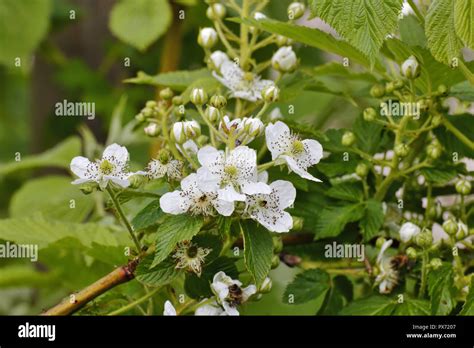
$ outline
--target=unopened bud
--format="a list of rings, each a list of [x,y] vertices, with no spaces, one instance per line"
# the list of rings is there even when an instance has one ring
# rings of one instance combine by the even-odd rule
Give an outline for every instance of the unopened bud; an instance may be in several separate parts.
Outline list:
[[[353,132],[349,131],[347,131],[343,134],[341,142],[343,146],[351,146],[355,143],[356,139],[356,138]]]
[[[283,46],[278,49],[272,57],[271,62],[273,68],[279,71],[284,72],[288,72],[293,71],[296,67],[298,63],[297,57],[293,50],[291,46]]]
[[[172,99],[172,104],[176,106],[181,105],[183,104],[183,100],[182,96],[174,96]]]
[[[263,123],[260,119],[256,118],[244,118],[242,121],[244,131],[250,136],[253,137],[257,137],[263,134],[265,127]]]
[[[273,85],[266,87],[262,92],[262,97],[265,102],[269,103],[276,102],[279,98],[280,91],[279,88]]]
[[[217,108],[212,106],[208,106],[205,112],[205,116],[209,121],[213,123],[220,119],[220,112]]]
[[[406,250],[406,255],[407,255],[409,259],[415,260],[417,257],[417,253],[416,249],[412,247],[408,247]]]
[[[272,258],[271,265],[271,269],[274,269],[278,267],[280,263],[280,260],[279,255],[274,255]]]
[[[201,88],[194,88],[191,92],[190,96],[190,100],[193,104],[198,105],[202,105],[206,103],[208,99],[207,93]]]
[[[394,149],[395,154],[399,157],[403,157],[402,158],[407,156],[409,152],[409,148],[406,144],[402,143],[401,144],[397,144]]]
[[[377,113],[375,109],[371,107],[364,109],[363,116],[364,120],[368,122],[371,122],[375,120],[377,116]]]
[[[411,56],[406,60],[404,61],[401,67],[401,74],[407,78],[409,79],[413,79],[417,78],[420,74],[420,66],[415,56]]]
[[[454,219],[450,218],[444,222],[442,226],[444,231],[449,235],[453,235],[457,233],[458,229],[458,225]]]
[[[259,290],[259,292],[263,294],[268,293],[271,291],[272,287],[272,280],[268,277],[266,277],[263,282]]]
[[[211,20],[215,20],[222,19],[224,18],[226,14],[226,10],[225,6],[219,3],[215,3],[211,5],[207,9],[206,13],[207,17]]]
[[[378,237],[375,244],[378,249],[381,249],[383,245],[386,241],[387,240],[383,237]]]
[[[385,88],[384,86],[380,84],[377,84],[373,86],[370,91],[370,95],[375,98],[379,98],[385,95]]]
[[[203,47],[208,49],[213,47],[217,42],[218,41],[218,37],[217,32],[212,28],[208,27],[200,30],[198,37],[198,44]]]
[[[170,88],[166,88],[162,90],[161,90],[159,94],[160,98],[166,100],[168,100],[172,98],[173,96],[173,92]]]
[[[210,105],[218,109],[220,109],[224,108],[227,104],[227,100],[224,96],[220,95],[213,95],[210,100]]]
[[[439,258],[433,258],[432,260],[431,258],[430,264],[429,264],[431,268],[435,269],[435,270],[441,267],[442,265],[442,260]]]
[[[287,10],[289,19],[291,20],[295,20],[301,18],[304,14],[306,9],[304,4],[300,2],[294,2],[289,5]]]
[[[91,193],[98,188],[98,184],[94,182],[87,182],[80,185],[79,188],[81,190],[83,194],[87,194],[86,195]]]
[[[364,163],[359,163],[357,166],[355,171],[358,176],[362,178],[367,176],[369,170],[368,166]]]
[[[433,238],[430,230],[424,229],[426,230],[424,230],[415,236],[415,244],[422,248],[427,248],[432,245]]]
[[[146,128],[145,126],[144,131],[146,135],[152,137],[156,137],[159,133],[160,130],[157,124],[155,123],[150,123]]]
[[[472,187],[471,182],[465,179],[460,179],[456,182],[455,187],[456,190],[459,194],[464,195],[469,195],[471,191]]]

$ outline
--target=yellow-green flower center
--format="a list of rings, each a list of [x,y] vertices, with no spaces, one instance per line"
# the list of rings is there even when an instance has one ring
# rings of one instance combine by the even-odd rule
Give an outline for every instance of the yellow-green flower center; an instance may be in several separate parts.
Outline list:
[[[298,155],[296,154],[301,154],[304,150],[304,144],[299,140],[294,140],[292,145],[292,149],[291,151],[292,153]]]
[[[249,81],[249,82],[253,81],[254,77],[254,76],[251,72],[247,72],[245,73],[244,74],[244,80]]]
[[[236,175],[237,173],[237,168],[235,166],[231,165],[230,166],[226,166],[224,169],[224,172],[228,175],[232,177]]]
[[[103,174],[107,175],[111,174],[114,169],[115,166],[110,162],[108,160],[104,159],[100,164],[100,170]]]

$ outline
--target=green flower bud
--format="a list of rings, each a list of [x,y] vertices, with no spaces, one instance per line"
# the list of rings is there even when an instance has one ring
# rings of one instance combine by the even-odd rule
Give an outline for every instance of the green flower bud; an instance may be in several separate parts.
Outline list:
[[[213,95],[210,100],[210,105],[218,109],[220,109],[224,108],[227,104],[227,100],[224,96],[220,95]]]
[[[136,174],[128,178],[130,185],[129,187],[134,189],[138,188],[143,185],[146,181],[146,177],[144,175]]]
[[[216,3],[209,6],[206,12],[206,16],[211,20],[215,20],[222,19],[224,18],[226,14],[226,10],[225,6],[219,3]]]
[[[262,96],[263,100],[267,103],[271,103],[276,102],[279,98],[280,91],[279,88],[273,85],[271,85],[262,90]]]
[[[198,105],[202,105],[206,103],[208,99],[208,98],[207,94],[204,89],[200,88],[194,88],[191,92],[190,96],[190,100],[193,104]]]
[[[444,231],[448,234],[451,235],[455,235],[458,230],[458,225],[454,219],[450,218],[444,222],[442,226]]]
[[[268,277],[266,277],[263,282],[259,290],[259,293],[265,294],[270,292],[272,288],[272,280]]]
[[[209,105],[205,111],[205,117],[212,123],[217,121],[220,120],[221,114],[220,116],[220,112],[216,107],[210,106]]]
[[[141,110],[143,111],[141,111],[145,118],[148,118],[153,116],[154,114],[154,109],[153,109],[149,107],[146,107]]]
[[[98,188],[98,184],[94,182],[87,182],[80,185],[79,188],[81,190],[83,194],[87,194],[86,195],[91,193]]]
[[[183,100],[182,96],[174,96],[172,99],[172,104],[176,106],[181,105],[183,104]]]
[[[435,269],[435,270],[441,267],[442,265],[442,260],[439,258],[433,258],[432,260],[431,258],[430,264],[429,264],[431,268]]]
[[[287,13],[290,20],[295,20],[301,18],[304,14],[306,9],[304,4],[299,2],[292,2],[288,7]]]
[[[417,253],[416,249],[412,247],[408,247],[406,250],[406,255],[407,255],[409,259],[415,260],[417,257]]]
[[[433,238],[430,230],[424,229],[426,230],[424,230],[415,236],[415,244],[422,248],[427,248],[432,245]]]
[[[136,120],[141,123],[145,121],[146,119],[142,112],[138,113],[135,117]]]
[[[292,44],[293,40],[290,39],[286,37],[281,35],[277,35],[276,39],[276,43],[279,47],[283,46],[287,46]]]
[[[406,144],[400,143],[402,144],[397,144],[394,149],[395,154],[399,157],[403,157],[402,158],[407,156],[409,152],[409,148]]]
[[[274,269],[278,267],[280,263],[280,260],[279,255],[274,255],[272,258],[271,265],[271,269]]]
[[[427,153],[430,158],[435,159],[439,158],[441,156],[442,152],[442,147],[440,143],[436,140],[435,140],[427,146]]]
[[[152,100],[150,100],[146,102],[145,106],[148,108],[153,109],[157,107],[157,105],[156,101]]]
[[[460,194],[462,195],[466,195],[470,194],[472,187],[470,181],[469,181],[465,179],[460,179],[456,182],[455,187],[456,191]]]
[[[294,231],[301,231],[303,227],[304,221],[304,219],[300,217],[294,216],[293,217],[293,226],[291,230]]]
[[[161,149],[158,153],[157,155],[157,159],[163,164],[167,164],[171,159],[171,153],[169,150],[165,149]]]
[[[366,177],[369,171],[369,170],[368,166],[364,163],[359,163],[357,166],[355,171],[358,176],[362,178]]]
[[[272,238],[273,245],[273,249],[274,253],[280,253],[283,249],[283,242],[281,237],[280,236],[276,236]]]
[[[356,138],[353,132],[349,131],[347,131],[343,134],[342,138],[342,142],[341,140],[342,145],[347,146],[351,146],[355,143],[356,139]]]
[[[146,128],[145,126],[144,131],[146,135],[151,137],[155,137],[159,134],[160,130],[157,124],[155,123],[150,123]]]
[[[168,100],[172,98],[174,93],[173,92],[170,88],[166,88],[162,90],[161,90],[159,94],[160,98],[164,100]]]
[[[398,79],[394,81],[394,87],[396,90],[401,89],[404,85],[404,81],[400,79]]]
[[[395,89],[394,83],[392,82],[387,82],[385,85],[385,89],[386,93],[392,93]]]
[[[373,86],[370,91],[370,95],[375,98],[379,98],[385,95],[385,90],[384,86],[380,84],[377,84]]]
[[[405,60],[401,67],[401,74],[407,78],[409,79],[413,79],[417,78],[420,74],[421,70],[420,71],[420,66],[415,56],[411,55],[407,60]]]
[[[464,223],[460,222],[458,222],[458,231],[456,232],[456,236],[455,236],[457,240],[462,240],[468,236],[469,234],[468,228]]]
[[[431,124],[435,127],[437,127],[442,124],[443,118],[441,114],[437,114],[435,115],[434,115],[431,121]]]
[[[386,241],[387,240],[383,237],[378,237],[376,241],[376,244],[375,244],[378,249],[382,248],[383,245]]]
[[[438,86],[438,94],[442,96],[446,96],[448,93],[448,87],[447,89],[446,85],[442,84]]]
[[[377,116],[377,113],[375,109],[371,107],[364,109],[363,116],[364,120],[368,122],[371,122],[375,120]]]
[[[201,47],[209,49],[213,47],[217,42],[218,41],[218,37],[217,33],[214,28],[207,27],[200,30],[198,37],[198,43]]]

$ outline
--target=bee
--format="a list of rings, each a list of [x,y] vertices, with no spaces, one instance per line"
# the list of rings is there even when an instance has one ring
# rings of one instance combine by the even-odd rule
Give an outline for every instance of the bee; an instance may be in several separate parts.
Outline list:
[[[228,287],[229,291],[230,302],[232,306],[240,305],[242,301],[242,294],[243,294],[242,290],[237,284],[233,284],[229,288]]]
[[[409,261],[409,259],[407,255],[398,255],[394,257],[393,257],[391,261],[391,266],[395,269],[400,269],[408,265]]]

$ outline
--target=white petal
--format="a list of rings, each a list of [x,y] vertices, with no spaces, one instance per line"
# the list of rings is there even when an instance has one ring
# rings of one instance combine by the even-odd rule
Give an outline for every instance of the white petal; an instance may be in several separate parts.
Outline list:
[[[255,295],[253,294],[257,293],[257,289],[255,285],[250,285],[245,288],[242,289],[242,296],[243,302],[246,302],[250,296]]]
[[[124,164],[128,162],[129,158],[129,154],[127,149],[123,146],[121,146],[117,144],[111,144],[104,150],[103,154],[103,158],[107,158],[112,162],[116,164],[120,162],[120,163]]]
[[[392,239],[385,241],[382,246],[377,258],[377,263],[380,264],[383,258],[385,251],[392,245],[393,241],[394,240],[390,240]]]
[[[209,168],[211,166],[220,161],[223,156],[223,152],[218,150],[211,146],[205,146],[198,151],[198,155],[197,156],[199,161],[201,165]]]
[[[236,191],[233,186],[229,185],[222,189],[218,190],[218,198],[219,200],[223,200],[228,202],[241,201],[245,201],[245,197],[246,198],[244,194],[241,194]]]
[[[289,127],[284,123],[278,120],[275,124],[270,124],[266,127],[265,131],[266,141],[267,146],[270,151],[272,155],[272,160],[274,160],[283,153],[287,151],[290,145],[290,137],[291,135]]]
[[[223,304],[224,309],[226,313],[230,316],[238,316],[240,315],[238,311],[235,307],[233,307],[226,301],[224,301]]]
[[[230,202],[222,200],[217,200],[213,202],[213,205],[218,213],[221,215],[226,216],[231,216],[234,210],[234,202]]]
[[[88,182],[92,181],[91,180],[86,178],[81,178],[77,179],[71,182],[71,184],[77,185],[82,184]]]
[[[276,180],[278,181],[273,182],[270,186],[275,193],[279,200],[279,207],[282,209],[288,208],[290,206],[294,203],[296,196],[296,190],[292,183],[288,181],[280,180]]]
[[[303,169],[299,166],[294,158],[285,155],[281,157],[287,162],[289,168],[297,174],[303,178],[309,180],[317,182],[322,182],[321,180],[316,178]]]
[[[262,182],[266,184],[268,183],[269,176],[268,171],[263,171],[259,173],[258,172],[257,181]]]
[[[72,159],[70,166],[71,171],[77,176],[80,178],[87,178],[86,173],[91,163],[88,159],[82,156],[77,156]]]
[[[306,151],[308,152],[308,156],[310,156],[310,165],[313,165],[319,163],[319,162],[323,156],[323,150],[322,146],[318,141],[311,139],[307,139],[302,141]]]
[[[293,226],[293,220],[290,214],[284,211],[277,212],[269,210],[262,210],[257,211],[252,217],[254,218],[262,225],[270,231],[280,233],[289,232]]]
[[[249,195],[258,194],[270,194],[272,190],[270,186],[262,182],[246,182],[241,185],[242,191],[244,193]]]
[[[196,309],[195,314],[197,316],[220,316],[224,312],[222,308],[215,302],[211,303],[200,306]],[[206,301],[208,299],[204,299],[202,302]]]
[[[125,188],[129,186],[130,184],[129,180],[113,176],[104,176],[105,181],[106,180],[110,180],[119,186]]]
[[[187,201],[181,196],[180,191],[169,192],[164,194],[160,199],[160,207],[163,212],[175,215],[181,214],[186,212],[189,205],[189,201]]]
[[[220,178],[215,175],[212,174],[207,168],[203,167],[202,167],[197,170],[196,175],[197,175],[196,180],[199,187],[202,191],[207,192],[216,192],[218,189],[220,181]]]
[[[221,301],[225,299],[229,294],[229,292],[228,285],[222,282],[213,282],[211,285],[213,291],[218,297]]]
[[[176,316],[177,314],[177,313],[174,307],[170,301],[166,301],[164,305],[164,310],[163,315],[168,316]]]

